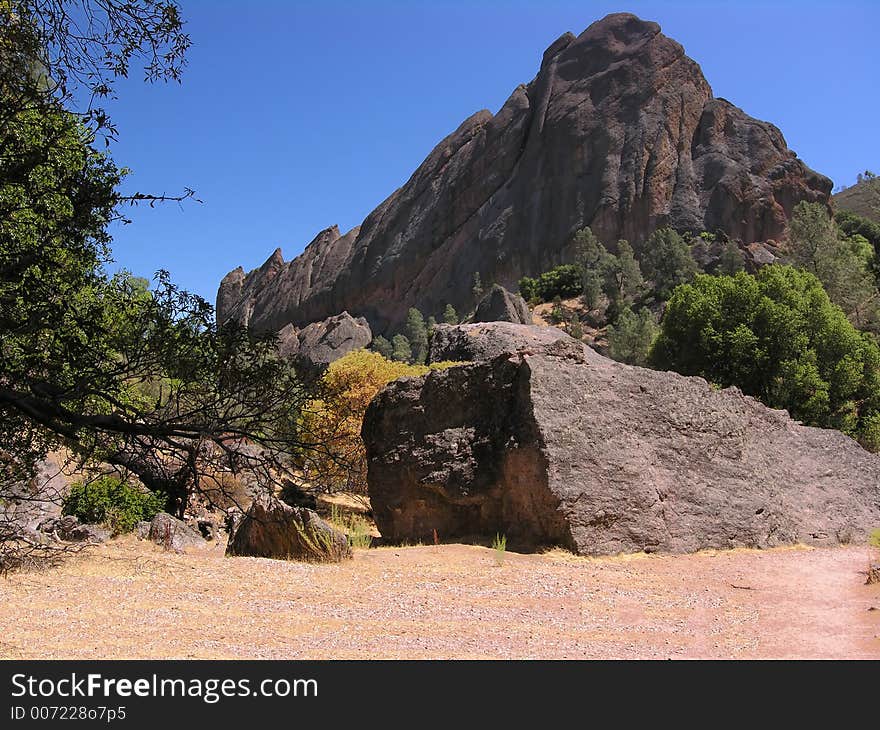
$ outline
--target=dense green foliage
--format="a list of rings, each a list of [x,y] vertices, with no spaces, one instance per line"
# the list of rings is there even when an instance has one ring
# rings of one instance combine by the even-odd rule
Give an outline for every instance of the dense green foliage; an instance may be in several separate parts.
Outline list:
[[[391,359],[393,352],[393,345],[388,339],[381,335],[379,335],[372,339],[371,349],[387,359]]]
[[[616,323],[608,326],[607,332],[610,356],[617,361],[638,365],[646,365],[650,348],[659,329],[649,309],[643,308],[637,313],[627,306],[618,316]]]
[[[792,416],[808,424],[835,428],[859,438],[867,448],[880,448],[880,349],[870,336],[857,330],[831,301],[818,279],[809,272],[775,264],[762,269],[756,277],[741,272],[734,277],[698,275],[692,284],[678,286],[669,302],[660,333],[650,353],[650,362],[655,367],[703,377],[722,386],[734,385],[772,407],[788,409]]]
[[[165,506],[163,495],[139,489],[116,477],[106,476],[89,483],[75,483],[63,503],[63,514],[74,515],[83,523],[107,523],[117,534],[130,532],[137,526],[138,522],[152,520]]]
[[[880,329],[879,293],[873,271],[874,251],[867,239],[857,233],[847,235],[838,229],[822,204],[801,202],[795,208],[790,225],[789,258],[791,264],[817,275],[832,301],[841,307],[854,324],[863,329]]]
[[[457,313],[455,309],[451,304],[447,304],[444,310],[443,317],[443,321],[447,324],[459,324],[459,318]]]
[[[691,280],[698,271],[698,267],[691,254],[690,247],[678,233],[669,228],[662,228],[655,231],[648,239],[644,246],[644,253],[641,259],[641,267],[645,277],[652,281],[655,293],[662,299],[668,299],[675,287]]]
[[[417,308],[409,308],[405,326],[406,335],[411,347],[412,353],[411,357],[413,362],[417,364],[424,364],[427,358],[428,340],[428,333],[426,324],[422,314]]]
[[[617,245],[617,255],[609,255],[604,258],[602,268],[602,288],[610,303],[612,311],[611,318],[614,319],[614,313],[621,311],[632,304],[644,292],[644,281],[639,263],[636,259],[631,245],[625,240],[620,240]]]
[[[876,253],[880,250],[880,224],[850,211],[839,211],[835,214],[834,219],[840,230],[847,236],[860,235],[870,242]]]
[[[736,242],[732,241],[727,241],[722,249],[717,268],[715,273],[722,275],[734,275],[745,268],[745,262],[743,254]]]
[[[520,294],[528,301],[535,301],[550,302],[556,297],[567,299],[579,296],[582,290],[582,278],[583,272],[580,266],[575,264],[563,264],[543,273],[537,278],[523,277],[519,282]]]
[[[392,359],[396,361],[408,363],[411,362],[413,355],[411,344],[409,340],[405,335],[397,334],[392,339]]]

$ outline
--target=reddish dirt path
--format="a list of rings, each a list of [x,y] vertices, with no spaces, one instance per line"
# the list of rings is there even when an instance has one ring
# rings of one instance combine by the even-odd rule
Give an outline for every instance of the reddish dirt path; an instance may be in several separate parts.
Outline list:
[[[538,555],[507,554],[499,568],[490,549],[458,545],[357,550],[355,560],[344,565],[320,566],[247,558],[226,559],[219,547],[172,556],[128,537],[100,547],[62,567],[47,572],[14,575],[0,581],[0,658],[653,658],[880,658],[880,586],[864,586],[868,548],[741,550],[683,556],[634,556],[600,559],[577,558],[561,552]]]

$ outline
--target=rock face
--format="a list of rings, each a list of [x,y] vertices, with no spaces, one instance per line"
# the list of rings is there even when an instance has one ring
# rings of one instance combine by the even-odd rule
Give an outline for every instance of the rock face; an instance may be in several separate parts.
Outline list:
[[[699,67],[675,41],[662,34],[658,25],[627,14],[615,14],[595,23],[577,37],[566,32],[546,50],[536,79],[516,88],[497,114],[479,110],[436,146],[407,182],[376,208],[361,225],[342,235],[336,226],[320,232],[299,257],[287,263],[277,250],[261,268],[247,274],[239,268],[223,279],[217,298],[218,320],[233,319],[261,330],[279,330],[290,322],[298,328],[345,310],[367,318],[376,333],[401,325],[410,306],[439,318],[447,302],[463,313],[475,307],[471,290],[474,273],[513,290],[521,275],[535,275],[571,258],[572,233],[588,224],[606,245],[624,237],[638,245],[660,224],[691,231],[721,229],[746,244],[785,236],[787,218],[800,200],[828,202],[832,181],[808,169],[788,147],[776,126],[752,118],[726,100],[715,98]]]
[[[365,318],[354,318],[347,311],[319,322],[315,322],[299,330],[292,324],[288,324],[279,331],[280,352],[286,357],[301,361],[308,365],[326,365],[356,349],[367,347],[372,340],[372,332]]]
[[[718,392],[701,379],[631,367],[586,353],[581,354],[507,356],[392,382],[372,401],[363,424],[372,507],[382,537],[393,541],[430,539],[435,529],[441,539],[487,538],[506,533],[510,546],[526,549],[542,545],[560,545],[585,555],[640,551],[689,552],[704,548],[761,547],[795,543],[822,544],[863,540],[880,521],[880,459],[837,431],[805,427],[731,388]]]
[[[346,536],[331,526],[310,509],[290,506],[274,497],[260,496],[253,503],[247,513],[238,525],[227,546],[227,555],[261,557],[312,562],[338,562],[353,556]]]
[[[521,352],[530,354],[547,353],[562,355],[572,351],[579,357],[602,360],[601,356],[587,348],[564,332],[554,327],[517,324],[505,322],[489,322],[454,325],[438,324],[435,328],[431,339],[428,362],[432,363],[445,361],[466,362],[489,360],[505,353],[511,354]]]
[[[496,283],[478,304],[473,318],[473,322],[510,322],[520,324],[532,324],[532,318],[528,306],[522,296],[512,293]]]

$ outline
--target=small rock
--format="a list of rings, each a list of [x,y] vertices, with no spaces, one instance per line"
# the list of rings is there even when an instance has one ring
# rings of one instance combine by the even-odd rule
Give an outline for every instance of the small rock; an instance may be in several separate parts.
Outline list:
[[[272,496],[261,496],[256,499],[238,525],[227,546],[227,555],[261,557],[312,562],[337,562],[352,557],[352,552],[346,536],[331,526],[310,509],[291,506]]]
[[[205,545],[205,541],[199,533],[181,521],[169,514],[162,512],[155,516],[150,525],[148,539],[170,551],[181,552],[188,547],[199,547]]]
[[[496,283],[479,303],[474,314],[473,322],[493,322],[502,321],[528,325],[532,323],[531,313],[523,297],[518,294],[514,294]]]
[[[73,515],[66,515],[61,517],[45,520],[38,525],[38,531],[64,542],[80,542],[99,543],[107,541],[111,536],[111,531],[103,526],[97,525],[80,523],[77,517]]]

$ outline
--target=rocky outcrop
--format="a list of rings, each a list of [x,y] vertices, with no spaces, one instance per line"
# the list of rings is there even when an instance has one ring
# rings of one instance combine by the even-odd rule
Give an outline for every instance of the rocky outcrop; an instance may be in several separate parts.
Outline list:
[[[521,295],[510,292],[502,286],[495,284],[483,298],[478,305],[473,316],[473,322],[510,322],[518,324],[532,324],[532,316],[527,304]]]
[[[236,528],[227,546],[227,555],[260,557],[311,562],[338,562],[353,556],[346,535],[335,529],[310,509],[290,506],[274,497],[264,495],[257,498]]]
[[[347,311],[319,322],[315,322],[299,330],[292,324],[288,324],[279,331],[279,347],[282,355],[302,362],[308,365],[326,365],[354,350],[367,347],[372,342],[372,332],[365,318],[354,318]]]
[[[360,226],[343,235],[335,226],[320,232],[299,257],[287,263],[277,250],[261,268],[247,274],[239,268],[223,279],[217,299],[218,320],[236,320],[257,329],[277,331],[289,323],[299,328],[345,310],[367,318],[376,333],[400,326],[411,306],[439,319],[447,302],[463,313],[475,307],[472,291],[473,273],[513,290],[522,275],[534,275],[571,259],[572,233],[588,224],[602,241],[611,245],[621,236],[638,245],[660,224],[691,231],[720,229],[745,244],[783,237],[794,205],[801,200],[828,202],[832,181],[808,169],[787,146],[780,131],[771,124],[753,119],[725,99],[715,98],[699,67],[675,41],[662,34],[658,25],[627,14],[615,14],[595,23],[577,37],[566,32],[546,50],[536,79],[516,88],[497,114],[480,110],[443,139],[407,181],[374,210]]]
[[[705,548],[762,547],[796,543],[821,544],[863,540],[880,522],[880,460],[840,432],[801,426],[783,411],[771,410],[734,388],[718,391],[702,379],[626,366],[586,352],[580,356],[572,349],[562,357],[546,354],[507,356],[392,382],[370,404],[363,425],[372,508],[382,537],[391,541],[431,539],[435,530],[441,539],[487,538],[505,533],[511,547],[526,549],[544,545],[560,545],[585,555],[640,551],[688,552]]]
[[[601,360],[601,356],[589,349],[563,331],[554,327],[518,324],[505,322],[489,322],[453,325],[439,324],[435,327],[431,338],[428,362],[433,363],[448,361],[457,362],[469,362],[489,360],[503,354],[524,353],[528,354],[549,353],[563,356],[573,351],[579,357]]]

